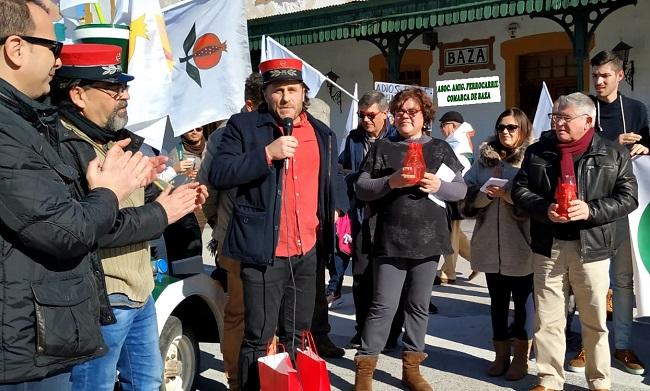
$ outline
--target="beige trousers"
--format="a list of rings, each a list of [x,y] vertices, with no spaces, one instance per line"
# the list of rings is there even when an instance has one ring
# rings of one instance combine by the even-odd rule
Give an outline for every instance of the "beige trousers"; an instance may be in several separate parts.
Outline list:
[[[440,270],[440,278],[451,280],[456,280],[456,266],[458,254],[467,260],[470,260],[471,250],[471,245],[469,240],[461,228],[461,224],[462,220],[451,220],[451,244],[454,251],[453,254],[444,255],[444,261]]]
[[[238,369],[239,365],[238,361],[244,332],[244,318],[243,285],[240,276],[240,262],[224,256],[219,256],[219,265],[227,271],[227,282],[228,296],[224,310],[224,321],[223,340],[220,344],[221,350],[223,357],[225,374],[231,390],[238,389]]]
[[[609,259],[594,262],[582,263],[579,241],[563,241],[555,239],[550,259],[535,253],[533,262],[534,272],[534,290],[537,318],[534,337],[538,374],[541,385],[547,388],[562,390],[565,382],[565,376],[563,368],[566,351],[565,329],[569,286],[573,290],[580,317],[583,343],[586,361],[585,376],[590,389],[610,389],[610,353],[608,341],[608,330],[606,324],[606,297],[609,286]]]

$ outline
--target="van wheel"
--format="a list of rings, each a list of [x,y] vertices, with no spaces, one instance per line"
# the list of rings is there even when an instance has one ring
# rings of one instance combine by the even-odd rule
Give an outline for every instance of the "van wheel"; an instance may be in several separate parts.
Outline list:
[[[174,316],[170,316],[167,320],[160,336],[160,349],[162,356],[164,368],[163,383],[161,387],[161,391],[183,391],[194,390],[193,383],[198,374],[199,368],[199,356],[200,352],[198,342],[192,330],[188,328],[183,328],[181,320]]]

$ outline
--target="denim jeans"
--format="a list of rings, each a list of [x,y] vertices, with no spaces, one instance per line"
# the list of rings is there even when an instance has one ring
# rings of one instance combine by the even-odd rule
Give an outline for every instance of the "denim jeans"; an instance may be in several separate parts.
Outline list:
[[[31,381],[13,384],[0,385],[0,391],[65,391],[70,390],[71,385],[70,382],[70,372],[55,375],[36,381]]]
[[[614,309],[613,316],[615,349],[629,349],[632,347],[630,341],[631,332],[633,321],[633,309],[635,301],[633,282],[633,270],[628,218],[626,217],[616,221],[615,254],[612,259],[610,274],[613,292],[613,305]]]
[[[333,259],[333,262],[331,262],[327,265],[330,277],[326,291],[328,294],[333,293],[340,296],[346,270],[350,262],[351,257],[344,253],[337,251]]]
[[[76,391],[88,390],[95,391],[113,391],[117,376],[123,391],[129,391],[133,390],[150,391],[158,390],[161,386],[163,369],[162,357],[159,348],[159,338],[154,300],[151,295],[144,306],[139,308],[134,308],[122,306],[114,306],[113,311],[117,319],[116,324],[102,326],[101,331],[109,350],[106,355],[73,367],[72,372],[72,389]],[[119,377],[115,374],[119,370]]]

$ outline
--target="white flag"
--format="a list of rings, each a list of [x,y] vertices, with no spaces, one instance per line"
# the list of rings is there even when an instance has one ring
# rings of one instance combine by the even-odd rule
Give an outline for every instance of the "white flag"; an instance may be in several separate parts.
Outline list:
[[[547,86],[545,82],[543,82],[542,90],[541,90],[537,108],[533,122],[533,137],[537,139],[540,137],[542,132],[551,129],[551,121],[547,114],[552,113],[553,105],[553,101],[548,90]]]
[[[194,0],[173,5],[163,10],[174,58],[173,73],[173,102],[170,118],[174,131],[174,135],[178,136],[193,128],[226,118],[240,111],[244,103],[244,86],[245,80],[251,72],[247,27],[243,1],[217,0]]]
[[[266,37],[266,42],[262,44],[261,61],[279,58],[291,58],[300,59],[303,63],[302,77],[305,84],[308,86],[309,90],[308,96],[311,98],[316,96],[323,82],[327,79],[326,76],[282,45],[270,37]]]
[[[355,83],[354,92],[354,97],[357,99],[351,99],[351,101],[346,122],[346,132],[341,139],[341,144],[339,150],[339,154],[344,150],[346,139],[350,132],[358,127],[358,123],[359,119],[358,114],[358,85],[359,84]]]
[[[158,0],[139,0],[128,2],[120,2],[121,21],[130,25],[128,72],[136,78],[130,83],[129,118],[128,128],[146,139],[146,143],[159,150],[162,145],[164,134],[164,126],[172,104],[172,56],[164,21]]]
[[[630,228],[630,236],[633,248],[634,282],[635,286],[634,290],[636,298],[637,313],[637,317],[643,317],[650,316],[650,156],[641,156],[633,160],[633,168],[638,184],[638,197],[639,205],[637,209],[628,216]]]

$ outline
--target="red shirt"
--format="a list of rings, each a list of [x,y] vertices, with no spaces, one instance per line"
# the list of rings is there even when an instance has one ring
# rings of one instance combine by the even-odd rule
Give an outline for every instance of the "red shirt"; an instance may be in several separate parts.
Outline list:
[[[279,234],[279,240],[276,248],[275,255],[281,257],[304,255],[314,247],[316,242],[319,223],[317,214],[320,160],[320,153],[316,136],[314,129],[307,119],[306,114],[302,112],[299,124],[294,124],[292,135],[299,141],[294,157],[289,160],[288,170],[282,169],[283,181]]]

